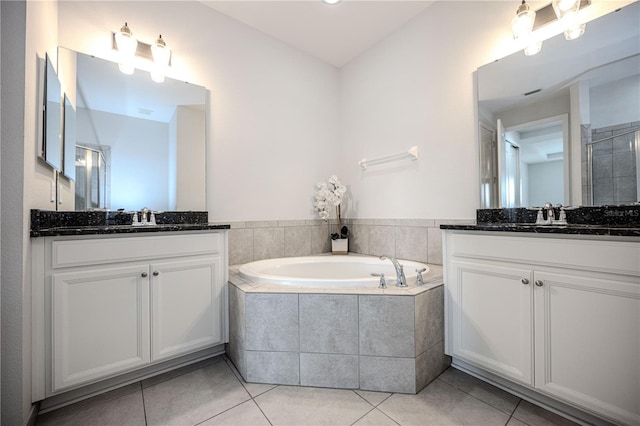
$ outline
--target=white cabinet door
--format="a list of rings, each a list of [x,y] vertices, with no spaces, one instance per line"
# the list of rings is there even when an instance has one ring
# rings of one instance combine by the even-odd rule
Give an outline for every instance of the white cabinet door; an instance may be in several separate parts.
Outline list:
[[[618,423],[631,424],[640,424],[640,283],[637,278],[616,279],[615,275],[602,279],[563,274],[535,272],[535,348],[536,368],[535,387],[544,392],[607,416]]]
[[[452,345],[452,355],[502,376],[529,385],[533,385],[532,371],[533,336],[532,327],[533,301],[533,274],[531,270],[482,263],[453,261],[448,286],[450,294],[449,306],[452,322],[450,341]]]
[[[223,343],[224,309],[222,260],[219,255],[199,258],[155,263],[151,265],[152,279],[151,287],[152,357],[153,361],[171,358],[189,352],[213,345]]]
[[[114,375],[149,363],[149,291],[148,264],[122,267],[117,266],[74,272],[52,274],[51,315],[53,384],[51,388],[54,392],[98,379]]]

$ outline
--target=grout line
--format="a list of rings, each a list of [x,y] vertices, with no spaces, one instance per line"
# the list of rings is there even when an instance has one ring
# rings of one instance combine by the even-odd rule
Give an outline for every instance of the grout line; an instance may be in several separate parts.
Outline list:
[[[266,414],[262,409],[255,399],[253,397],[252,399],[253,401],[256,405],[265,418],[271,426],[273,426],[273,424]]]
[[[505,422],[505,426],[508,425],[512,418],[514,418],[513,416],[518,407],[522,401],[523,400],[519,398],[518,402],[515,406],[508,419],[506,423]],[[516,420],[518,420],[517,418]]]
[[[148,425],[148,421],[147,417],[145,400],[144,395],[144,389],[142,385],[142,381],[140,381],[140,388],[142,399],[143,411],[145,422],[145,426],[147,426]]]
[[[373,406],[372,407],[369,411],[365,412],[362,416],[357,419],[352,423],[351,422],[351,426],[355,425],[356,423],[365,417],[370,413],[377,409]]]

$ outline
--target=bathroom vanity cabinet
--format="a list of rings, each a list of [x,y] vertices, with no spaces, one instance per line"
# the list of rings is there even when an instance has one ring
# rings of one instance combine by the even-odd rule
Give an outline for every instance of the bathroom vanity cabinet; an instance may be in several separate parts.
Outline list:
[[[476,232],[449,230],[444,232],[445,273],[446,345],[445,352],[453,357],[453,364],[472,370],[476,375],[501,378],[507,381],[494,380],[507,387],[512,383],[518,385],[515,389],[534,398],[537,393],[616,423],[627,424],[640,424],[640,239],[629,238],[625,241],[594,237],[588,240],[584,237],[496,232]]]
[[[161,233],[60,237],[46,237],[33,240],[33,369],[34,401],[220,344],[227,342],[226,282],[227,278],[227,235],[225,231]]]

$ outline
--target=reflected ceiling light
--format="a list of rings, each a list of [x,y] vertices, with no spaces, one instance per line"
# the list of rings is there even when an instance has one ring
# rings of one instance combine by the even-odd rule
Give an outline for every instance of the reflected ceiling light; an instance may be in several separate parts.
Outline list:
[[[530,44],[525,47],[524,50],[525,55],[529,56],[534,55],[540,52],[542,47],[542,41],[538,41]]]
[[[529,5],[527,4],[525,0],[522,0],[521,4],[518,8],[516,12],[516,17],[512,21],[512,30],[514,39],[521,39],[526,37],[530,35],[532,31],[535,20],[536,13],[530,9]]]
[[[115,35],[115,42],[120,56],[119,65],[119,70],[125,74],[133,74],[135,67],[134,69],[133,61],[136,53],[138,41],[134,38],[132,33],[126,22]]]
[[[171,50],[167,46],[161,35],[159,37],[156,41],[151,47],[152,54],[154,63],[153,67],[151,71],[151,76],[152,80],[159,83],[164,82],[166,69],[168,67],[171,55]]]
[[[582,35],[583,35],[585,31],[586,25],[585,23],[579,24],[579,23],[573,25],[563,32],[566,40],[572,40],[576,39]]]

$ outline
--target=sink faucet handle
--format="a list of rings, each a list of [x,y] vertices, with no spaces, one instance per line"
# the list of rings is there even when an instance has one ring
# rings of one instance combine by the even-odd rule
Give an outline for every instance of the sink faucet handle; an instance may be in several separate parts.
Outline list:
[[[416,277],[416,285],[423,285],[424,283],[422,273],[426,271],[426,267],[425,269],[424,267],[420,269],[416,269],[417,276]]]
[[[380,282],[378,288],[384,289],[387,288],[386,282],[385,278],[384,273],[371,273],[371,276],[380,277]]]

